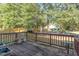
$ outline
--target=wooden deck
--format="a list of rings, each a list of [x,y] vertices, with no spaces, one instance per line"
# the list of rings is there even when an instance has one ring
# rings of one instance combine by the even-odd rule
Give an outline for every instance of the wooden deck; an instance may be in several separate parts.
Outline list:
[[[19,44],[15,44],[7,46],[7,47],[12,51],[5,56],[70,56],[68,55],[72,56],[76,55],[74,53],[74,51],[70,51],[72,52],[69,54],[67,54],[65,49],[58,48],[56,47],[51,46],[53,47],[51,47],[47,45],[42,45],[37,43],[29,42],[24,42],[26,43]]]

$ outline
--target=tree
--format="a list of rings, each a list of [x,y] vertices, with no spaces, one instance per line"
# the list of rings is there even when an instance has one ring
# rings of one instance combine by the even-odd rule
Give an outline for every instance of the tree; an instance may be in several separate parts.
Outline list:
[[[22,27],[26,29],[38,29],[42,28],[42,32],[44,28],[44,27],[50,24],[51,22],[51,24],[55,24],[59,26],[60,27],[60,31],[64,32],[65,31],[70,31],[79,30],[79,25],[78,27],[79,23],[79,19],[78,21],[79,17],[79,11],[78,4],[71,4],[59,3],[51,4],[47,3],[43,3],[33,4],[35,3],[31,4],[33,3],[27,4],[23,3],[22,5],[22,3],[18,4],[17,3],[11,4],[12,3],[8,4],[4,3],[6,4],[0,4],[0,28],[6,29],[10,28],[9,29],[17,28],[21,28]]]

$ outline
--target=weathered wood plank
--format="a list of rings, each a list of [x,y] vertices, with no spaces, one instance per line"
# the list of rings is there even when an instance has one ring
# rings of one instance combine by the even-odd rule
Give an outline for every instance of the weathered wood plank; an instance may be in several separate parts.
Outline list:
[[[67,55],[64,51],[66,50],[59,49],[54,47],[50,47],[44,46],[42,44],[42,46],[36,43],[38,45],[35,45],[31,43],[31,44],[27,42],[27,43],[20,44],[16,45],[15,44],[13,45],[8,46],[8,48],[12,50],[12,52],[6,55],[9,56],[36,56],[34,55],[41,56],[39,55],[48,56],[52,56],[63,55]],[[74,55],[74,54],[73,53],[73,55]]]

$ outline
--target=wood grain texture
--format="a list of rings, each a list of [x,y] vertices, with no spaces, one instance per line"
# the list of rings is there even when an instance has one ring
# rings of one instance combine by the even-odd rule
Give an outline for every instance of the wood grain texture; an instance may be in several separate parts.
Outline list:
[[[26,43],[19,44],[15,44],[7,46],[10,50],[11,50],[13,51],[5,56],[67,56],[66,50],[64,49],[58,48],[51,46],[53,47],[42,45],[40,44],[42,43],[36,43],[32,42],[28,43],[30,42],[24,42]],[[69,54],[70,56],[75,54],[72,52],[74,51],[69,51],[72,53]]]

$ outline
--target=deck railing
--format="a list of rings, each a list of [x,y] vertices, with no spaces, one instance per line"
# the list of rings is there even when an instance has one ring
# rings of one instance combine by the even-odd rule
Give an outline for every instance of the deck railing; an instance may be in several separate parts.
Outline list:
[[[67,47],[65,46],[69,45],[69,48],[73,48],[74,44],[74,35],[70,34],[65,34],[51,33],[34,33],[22,32],[18,33],[17,32],[13,33],[0,33],[0,44],[1,42],[6,43],[13,42],[13,41],[21,39],[25,39],[30,41],[41,42],[46,43],[50,45],[55,45],[63,47]]]
[[[34,33],[22,32],[18,33],[17,32],[13,33],[0,33],[0,42],[4,42],[4,43],[8,42],[6,43],[14,41],[18,39],[18,40],[22,38],[24,39],[24,38],[30,41],[36,41],[46,43],[50,45],[55,45],[59,46],[64,47],[69,44],[69,48],[73,48],[74,42],[74,35],[70,34],[65,34],[51,33]]]
[[[12,43],[16,41],[17,40],[24,39],[29,41],[40,42],[48,44],[51,46],[54,45],[62,47],[69,49],[73,49],[74,47],[74,35],[70,34],[64,34],[58,33],[60,34],[56,33],[33,33],[25,32],[21,32],[19,33],[0,33],[0,43],[6,43],[4,44],[11,43]]]
[[[60,34],[56,33],[58,34],[54,33],[28,33],[28,35],[27,36],[29,41],[34,41],[46,43],[50,45],[54,45],[63,47],[67,47],[73,49],[74,47],[74,35],[70,34],[62,34],[58,33]]]
[[[20,35],[22,34],[26,34],[26,32],[19,32],[21,33],[17,32],[13,32],[15,33],[12,32],[10,33],[0,33],[0,45],[2,43],[6,44],[13,43],[23,37],[26,37],[26,35]],[[22,37],[21,38],[21,36],[22,36]]]

